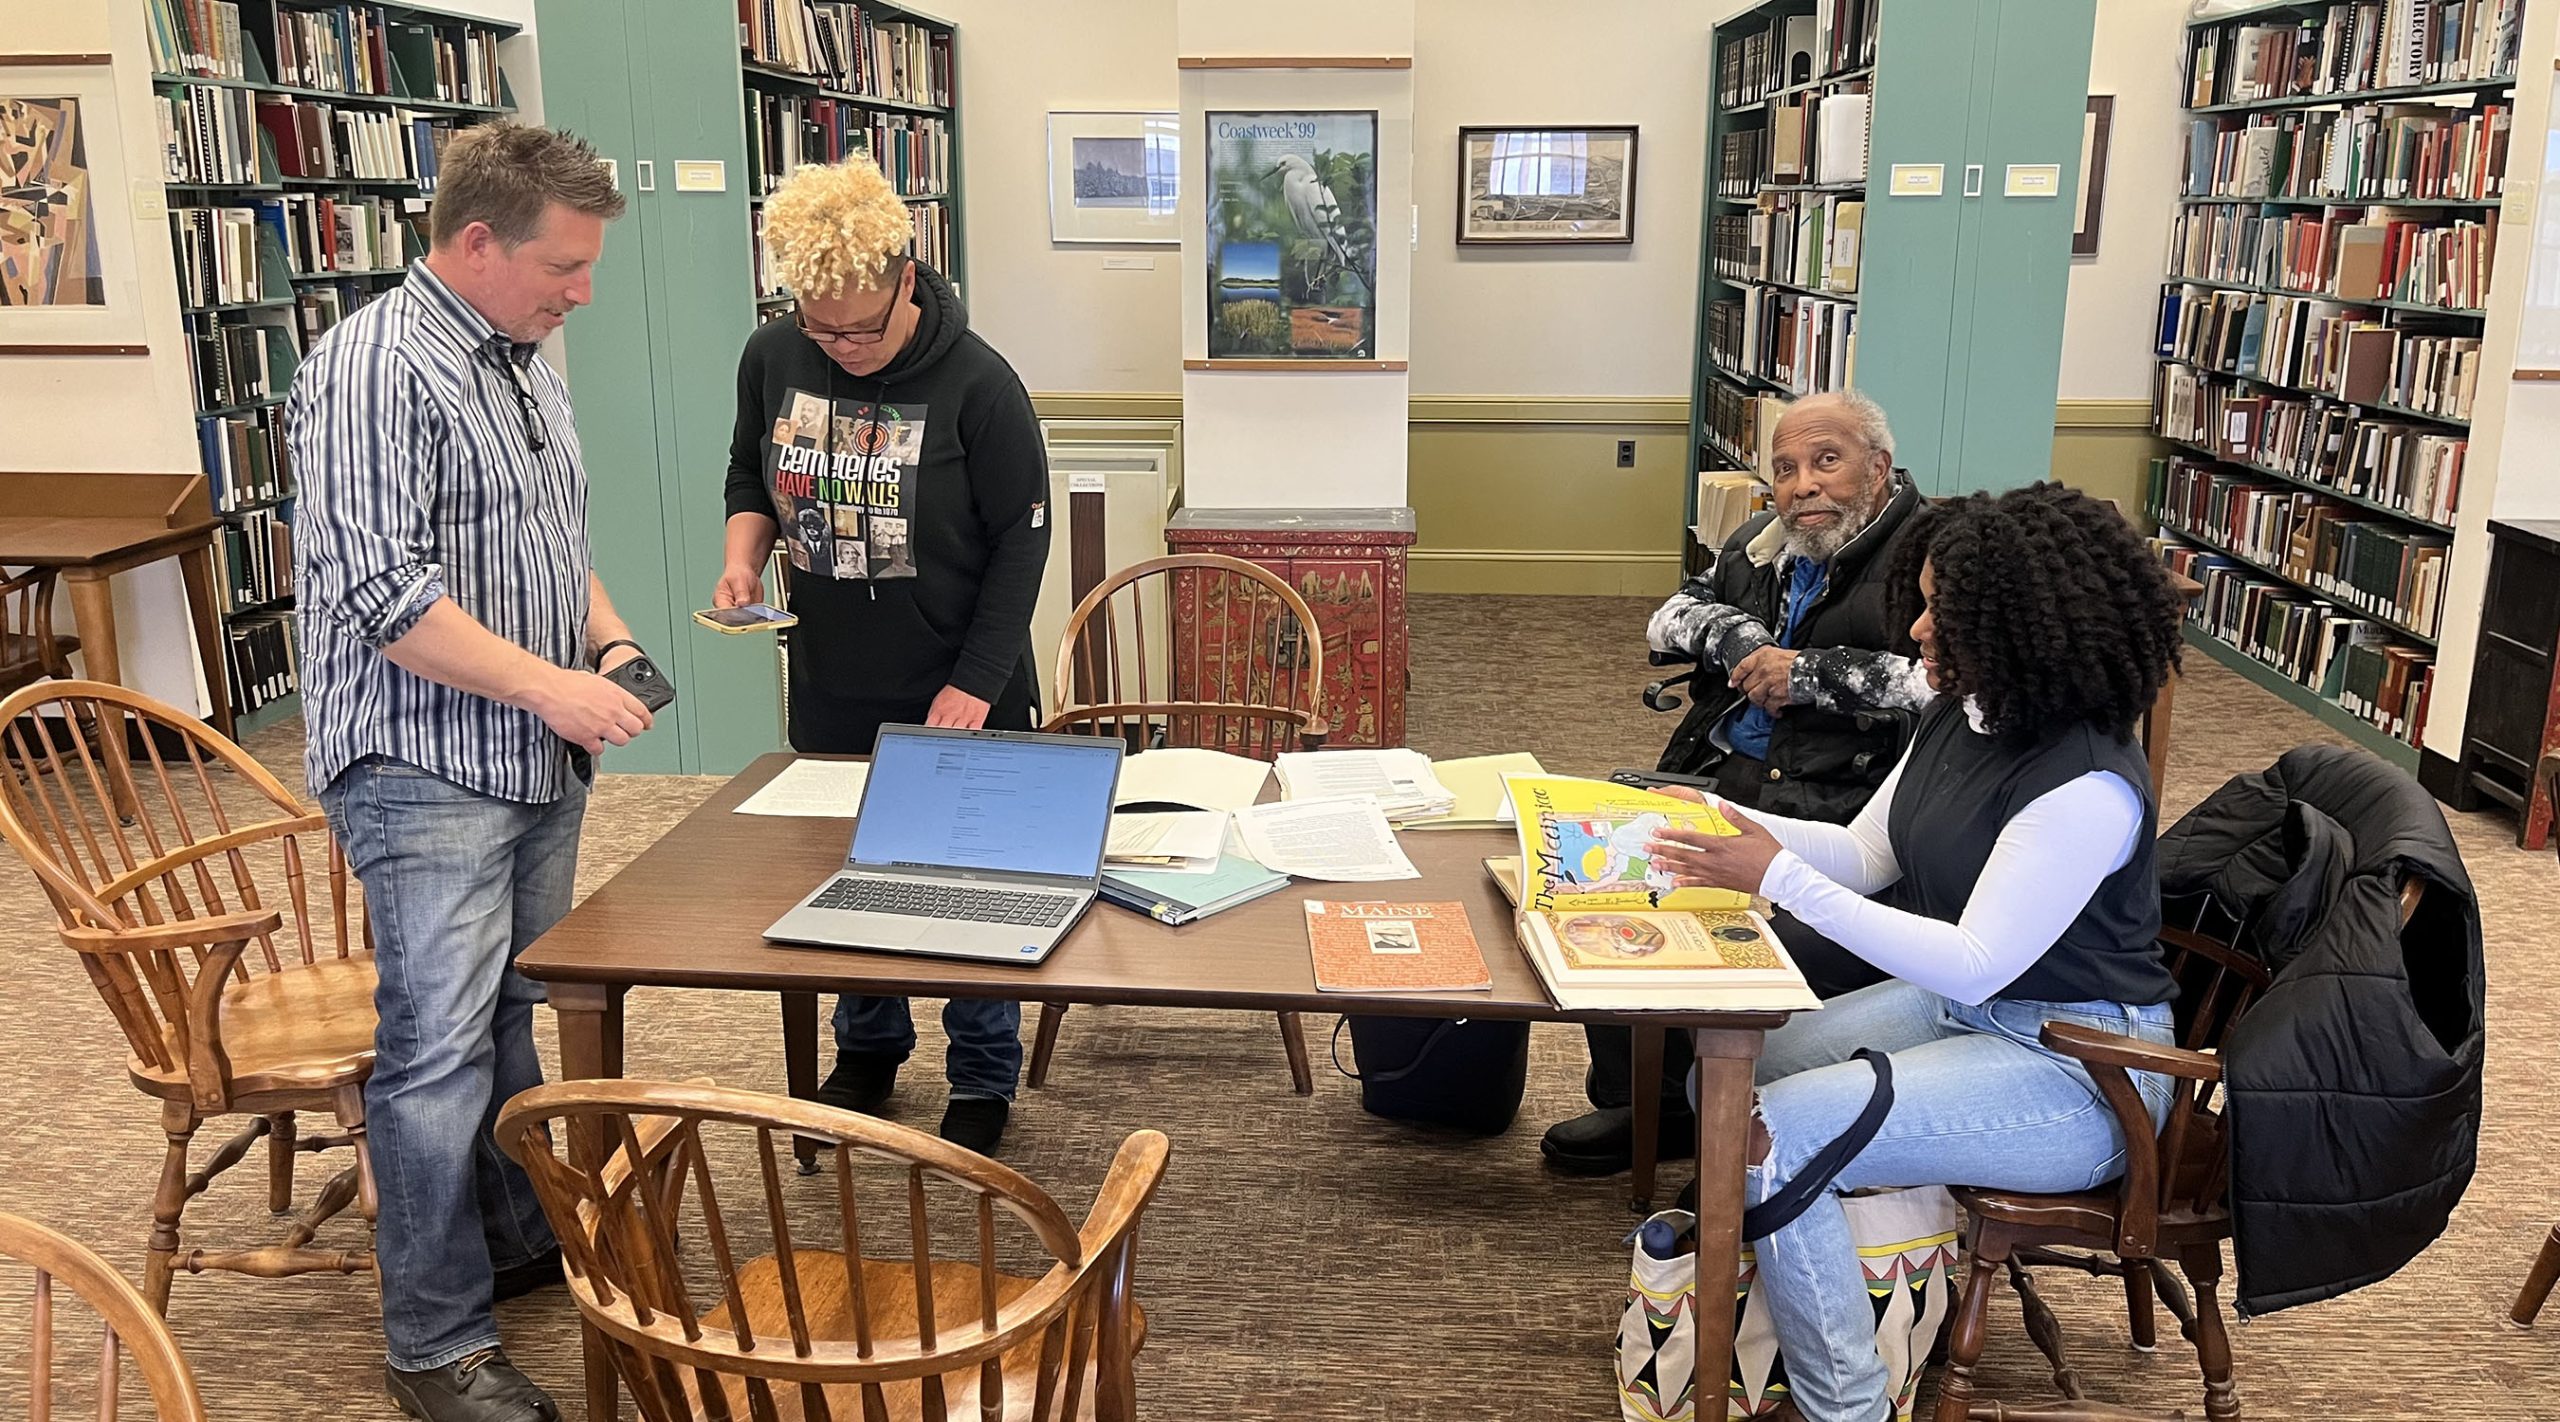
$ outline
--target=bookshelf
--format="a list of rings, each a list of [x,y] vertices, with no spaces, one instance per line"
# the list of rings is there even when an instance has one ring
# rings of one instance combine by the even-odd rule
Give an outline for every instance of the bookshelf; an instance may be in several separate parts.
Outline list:
[[[2054,403],[2095,3],[2081,0],[1764,0],[1714,27],[1691,441],[1695,461],[1688,513],[1696,528],[1701,488],[1712,494],[1729,471],[1757,471],[1777,412],[1799,396],[1853,385],[1882,404],[1896,430],[1896,459],[1926,494],[2015,487],[2051,473],[2052,425],[2019,412]],[[2052,167],[2057,179],[2043,191],[2011,190],[1997,175],[2016,166]],[[1935,172],[1938,188],[1895,195],[1886,179],[1898,168]],[[1714,551],[1691,542],[1684,562],[1694,573]]]
[[[2307,0],[2262,5],[2189,24],[2183,80],[2189,142],[2155,336],[2154,429],[2172,450],[2154,463],[2149,503],[2162,560],[2204,585],[2184,633],[2191,644],[2408,770],[2417,766],[2444,598],[2459,549],[2455,538],[2510,137],[2522,0],[2420,8],[2405,0]]]
[[[792,299],[765,259],[762,202],[790,172],[804,163],[833,163],[858,152],[875,160],[907,205],[914,228],[910,252],[958,285],[962,282],[958,168],[957,27],[911,7],[839,0],[747,0],[739,32],[753,295],[758,322],[780,315]]]
[[[245,732],[298,712],[291,547],[294,482],[286,447],[283,402],[303,351],[334,322],[391,288],[425,247],[424,219],[442,148],[458,128],[512,112],[516,105],[496,48],[518,28],[423,5],[305,0],[145,0],[165,189],[195,390],[199,453],[222,527],[214,546],[226,669],[239,728]]]

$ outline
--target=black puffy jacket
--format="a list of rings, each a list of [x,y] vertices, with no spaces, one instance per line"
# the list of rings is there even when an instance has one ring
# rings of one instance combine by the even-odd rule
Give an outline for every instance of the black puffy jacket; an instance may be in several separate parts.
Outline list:
[[[1889,774],[1912,728],[1910,714],[1857,715],[1798,705],[1777,714],[1766,759],[1773,777],[1755,803],[1771,814],[1838,823],[1852,819]],[[1923,502],[1915,486],[1897,474],[1895,492],[1874,521],[1830,560],[1830,575],[1802,624],[1795,646],[1916,656],[1907,622],[1897,625],[1889,584],[1901,544]],[[1773,632],[1781,626],[1780,601],[1786,575],[1774,513],[1763,513],[1746,522],[1726,541],[1697,596],[1741,609]],[[1727,753],[1713,742],[1712,732],[1742,699],[1727,683],[1729,669],[1703,662],[1694,683],[1692,704],[1667,746],[1657,768],[1689,775],[1711,774]]]
[[[2239,1311],[2260,1314],[2335,1296],[2388,1277],[2440,1235],[2473,1175],[2482,1098],[2485,976],[2477,900],[2440,808],[2411,778],[2364,751],[2315,744],[2287,752],[2266,772],[2234,778],[2176,824],[2160,842],[2157,861],[2165,901],[2206,893],[2244,924],[2239,944],[2271,969],[2273,984],[2232,1030],[2223,1047]],[[2413,877],[2425,886],[2412,918],[2399,924],[2399,893]]]

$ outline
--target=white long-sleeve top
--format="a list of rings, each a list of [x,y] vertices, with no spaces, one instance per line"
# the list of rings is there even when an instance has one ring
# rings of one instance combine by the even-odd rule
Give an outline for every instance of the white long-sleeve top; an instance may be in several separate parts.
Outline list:
[[[2047,952],[2088,904],[2102,880],[2129,862],[2142,829],[2142,802],[2136,789],[2113,771],[2091,771],[2036,798],[2004,825],[1959,919],[1952,923],[1889,907],[1867,898],[1898,881],[1904,872],[1889,843],[1887,824],[1908,758],[1908,751],[1858,816],[1845,826],[1740,811],[1783,844],[1757,890],[1803,923],[1876,967],[1963,1004],[1976,1005],[1997,995]]]

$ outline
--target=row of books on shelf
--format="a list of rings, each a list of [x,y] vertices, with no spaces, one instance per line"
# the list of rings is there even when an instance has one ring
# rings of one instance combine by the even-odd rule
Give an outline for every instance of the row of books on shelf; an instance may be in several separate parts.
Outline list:
[[[1745,362],[1738,368],[1798,396],[1850,388],[1855,376],[1857,308],[1853,303],[1767,288],[1751,288],[1741,302]]]
[[[1774,92],[1816,78],[1813,71],[1817,18],[1811,14],[1774,18],[1768,27],[1736,36],[1718,47],[1717,100],[1720,107],[1735,108],[1760,102]]]
[[[937,117],[884,113],[845,101],[748,89],[746,97],[749,189],[752,196],[764,196],[803,163],[834,163],[855,152],[870,156],[902,196],[936,196],[950,191],[952,150],[949,121]]]
[[[241,6],[228,0],[149,0],[147,41],[155,73],[245,80],[251,77],[248,64],[249,44],[242,25]]]
[[[2373,105],[2254,114],[2238,127],[2210,117],[2192,122],[2183,192],[2186,196],[2244,199],[2277,198],[2341,201],[2484,201],[2501,195],[2513,123],[2512,105],[2494,102],[2475,109],[2451,109],[2429,105]]]
[[[292,614],[279,612],[232,619],[227,628],[226,664],[233,712],[241,717],[251,714],[298,690],[298,638]]]
[[[1767,194],[1756,209],[1746,213],[1717,215],[1715,237],[1719,273],[1734,281],[1774,281],[1818,291],[1853,294],[1858,290],[1865,207],[1863,199],[1821,194]]]
[[[2375,206],[2355,215],[2340,211],[2257,212],[2229,207],[2196,207],[2181,213],[2173,225],[2171,276],[2267,286],[2349,302],[2387,301],[2473,311],[2484,306],[2491,278],[2496,222],[2494,213],[2452,219],[2434,212]]]
[[[294,492],[282,405],[271,405],[234,415],[198,418],[199,451],[216,510],[230,512],[283,500]]]
[[[246,10],[230,0],[147,0],[147,39],[155,73],[260,82],[364,97],[428,99],[493,107],[508,104],[509,95],[497,64],[498,30],[458,20],[393,21],[381,5],[356,3],[314,6],[258,3]]]
[[[318,102],[263,96],[247,90],[188,85],[154,97],[167,182],[181,184],[272,185],[278,177],[415,183],[424,191],[432,190],[443,152],[454,132],[453,122],[405,109],[349,109]]]
[[[261,224],[256,209],[249,207],[172,207],[169,214],[181,302],[189,308],[255,302],[277,295],[283,273],[280,251],[266,244],[274,239]]]
[[[280,322],[250,316],[200,315],[191,318],[190,346],[199,408],[228,408],[284,395],[300,359],[292,331]]]
[[[947,107],[953,103],[954,71],[950,33],[893,17],[876,7],[831,0],[738,0],[741,44],[748,58],[760,65],[808,76],[824,86],[860,96]]]
[[[386,293],[390,289],[387,284],[346,281],[333,283],[313,283],[298,286],[295,293],[295,325],[300,338],[300,349],[307,350],[330,328],[362,306]]]
[[[2203,448],[2220,457],[2268,468],[2449,527],[2458,508],[2468,440],[2464,435],[2437,427],[2367,417],[2348,406],[2317,398],[2286,398],[2251,392],[2178,365],[2161,366],[2158,393],[2158,430],[2166,438]]]
[[[1862,92],[1843,92],[1788,101],[1771,106],[1768,124],[1766,181],[1778,184],[1844,184],[1864,181],[1868,174],[1871,96]]]
[[[2270,582],[2233,559],[2167,537],[2153,541],[2163,565],[2200,583],[2204,590],[2188,610],[2188,618],[2218,640],[2390,735],[2412,745],[2421,741],[2433,674],[2433,656],[2423,648],[2392,640],[2389,629],[2287,585]]]
[[[372,271],[401,267],[422,248],[422,235],[396,202],[379,199],[335,199],[309,194],[296,194],[244,206],[172,207],[170,216],[182,301],[191,308],[283,298],[287,276],[314,276],[336,271]]]
[[[1704,387],[1704,424],[1713,447],[1699,451],[1702,470],[1749,464],[1754,445],[1757,415],[1755,398],[1743,389],[1726,381],[1709,378]]]
[[[2194,107],[2498,79],[2514,75],[2518,57],[2524,0],[2346,0],[2305,18],[2199,27],[2190,33],[2186,101]]]
[[[1756,197],[1768,171],[1769,130],[1765,127],[1736,127],[1719,136],[1719,162],[1716,172],[1716,192],[1722,196],[1736,198]]]
[[[1837,74],[1870,67],[1874,64],[1881,0],[1825,0],[1825,25],[1822,29],[1824,68],[1825,74]]]
[[[2363,406],[2391,406],[2454,421],[2469,421],[2476,400],[2482,355],[2482,338],[2473,330],[2428,330],[2386,324],[2372,313],[2322,299],[2172,286],[2163,288],[2158,354],[2208,371],[2287,387]],[[2448,322],[2462,319],[2418,316],[2409,319]]]
[[[275,16],[274,74],[278,82],[293,86],[359,95],[391,95],[396,89],[388,43],[389,22],[380,7],[361,4],[341,4],[321,9],[279,9]]]
[[[2436,634],[2450,546],[2450,535],[2377,518],[2313,492],[2192,457],[2178,456],[2154,462],[2153,514],[2163,528],[2206,541],[2367,615],[2389,620],[2428,638]]]
[[[214,548],[217,569],[227,606],[234,610],[264,608],[292,597],[295,592],[291,526],[277,509],[248,511],[219,529]]]

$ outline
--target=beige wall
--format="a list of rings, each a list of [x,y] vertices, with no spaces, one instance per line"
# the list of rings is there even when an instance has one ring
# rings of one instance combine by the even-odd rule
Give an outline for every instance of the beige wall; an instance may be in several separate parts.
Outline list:
[[[1679,0],[1624,0],[1577,14],[1569,31],[1578,60],[1561,63],[1553,45],[1523,39],[1553,32],[1555,10],[1517,0],[1425,0],[1416,32],[1414,173],[1420,236],[1413,267],[1411,377],[1415,394],[1679,396],[1692,365],[1709,12]],[[1179,263],[1176,248],[1065,246],[1048,241],[1046,115],[1050,110],[1174,108],[1174,0],[1081,0],[1073,5],[1027,6],[1016,0],[947,0],[936,8],[961,26],[968,296],[973,322],[1038,390],[1159,393],[1179,388]],[[1636,242],[1632,246],[1462,253],[1453,240],[1456,130],[1465,123],[1636,123],[1640,128]],[[1106,270],[1105,257],[1154,257],[1153,270]],[[1382,230],[1405,226],[1397,215],[1382,213]]]
[[[2108,167],[2103,191],[2099,251],[2094,257],[2074,259],[2068,294],[2058,394],[2062,401],[2148,399],[2152,382],[2150,354],[2164,260],[2183,164],[2187,118],[2178,106],[2186,0],[2098,0],[2089,92],[2115,96]]]

